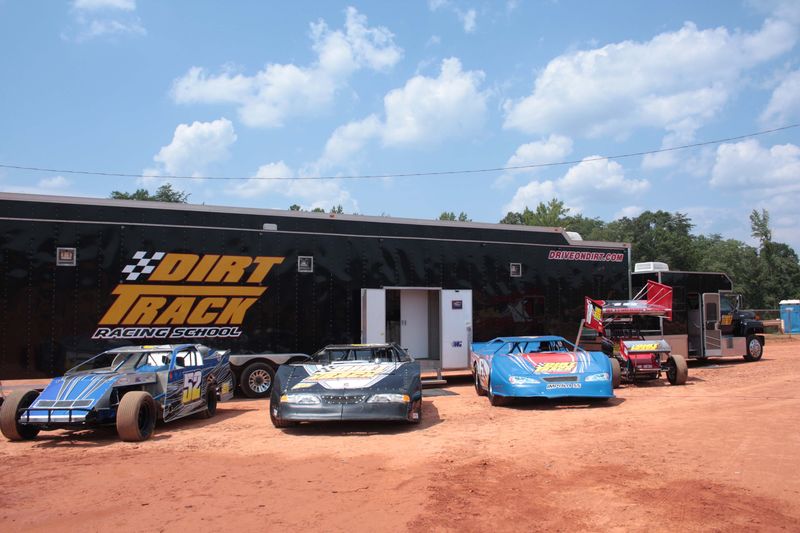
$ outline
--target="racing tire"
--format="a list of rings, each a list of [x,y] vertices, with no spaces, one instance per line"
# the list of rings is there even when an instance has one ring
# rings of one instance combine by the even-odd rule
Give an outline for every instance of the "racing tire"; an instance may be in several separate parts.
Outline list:
[[[260,362],[249,364],[241,373],[240,389],[244,395],[250,398],[265,398],[270,394],[274,380],[275,372],[273,368],[266,363]]]
[[[477,364],[474,368],[474,384],[476,392],[478,396],[486,396],[487,394],[486,390],[483,389],[480,383],[477,366]]]
[[[667,364],[667,370],[666,372],[668,381],[672,385],[684,385],[688,378],[688,366],[684,357],[677,354],[673,354],[669,356]]]
[[[415,401],[412,409],[410,418],[408,419],[408,423],[413,424],[419,424],[422,419],[422,400],[421,398]],[[415,417],[412,415],[414,414],[418,415]]]
[[[34,402],[39,395],[39,391],[31,390],[13,392],[4,401],[0,407],[0,430],[7,439],[13,441],[32,440],[37,436],[40,430],[38,427],[20,423],[17,417],[18,410],[28,407]]]
[[[609,358],[611,365],[611,372],[612,388],[615,389],[619,388],[621,384],[621,370],[619,362],[615,357]]]
[[[272,408],[270,407],[269,411],[270,413],[270,419],[274,427],[278,429],[282,429],[296,426],[299,422],[292,421],[288,421],[281,418],[276,417]]]
[[[156,402],[149,393],[142,391],[130,391],[122,397],[117,411],[116,426],[120,440],[128,442],[137,442],[149,439],[153,434],[157,416]]]
[[[747,335],[746,342],[747,352],[744,356],[744,359],[749,362],[754,362],[760,360],[763,354],[763,346],[764,342],[762,337],[755,335]]]
[[[499,407],[507,405],[509,400],[504,396],[500,396],[493,393],[491,387],[491,376],[488,383],[488,390],[487,394],[490,402],[490,405],[494,407]]]
[[[207,386],[206,401],[206,405],[198,414],[198,418],[208,419],[212,418],[216,413],[218,400],[217,395],[217,388],[214,382],[209,381]]]

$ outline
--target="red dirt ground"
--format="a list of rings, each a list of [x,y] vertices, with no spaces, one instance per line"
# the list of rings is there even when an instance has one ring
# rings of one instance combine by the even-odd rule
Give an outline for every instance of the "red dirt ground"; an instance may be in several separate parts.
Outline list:
[[[526,401],[495,409],[464,380],[444,389],[454,395],[426,397],[422,425],[368,424],[311,425],[281,432],[269,424],[265,401],[236,400],[222,405],[212,420],[185,420],[158,427],[153,440],[136,444],[119,442],[113,430],[42,433],[34,442],[0,442],[0,531],[175,531],[179,530],[314,531],[800,531],[800,341],[769,342],[763,361],[720,360],[707,365],[690,365],[690,381],[681,388],[659,383],[619,388],[616,399],[606,403]]]

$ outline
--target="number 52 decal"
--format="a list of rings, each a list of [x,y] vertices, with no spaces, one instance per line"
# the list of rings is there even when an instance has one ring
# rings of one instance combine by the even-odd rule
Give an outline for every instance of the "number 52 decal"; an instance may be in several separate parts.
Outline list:
[[[182,399],[182,403],[187,404],[199,400],[201,395],[201,391],[202,371],[198,370],[199,371],[186,372],[184,375],[184,382]]]

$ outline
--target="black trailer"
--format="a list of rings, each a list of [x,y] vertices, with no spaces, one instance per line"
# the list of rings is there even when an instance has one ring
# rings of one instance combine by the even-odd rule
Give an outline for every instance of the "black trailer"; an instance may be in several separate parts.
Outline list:
[[[630,281],[629,244],[580,241],[561,229],[272,210],[0,193],[0,379],[54,376],[100,350],[124,344],[195,342],[246,352],[310,353],[330,343],[398,342],[428,369],[467,368],[470,341],[506,335],[537,334],[571,335],[581,315],[584,294],[610,299],[628,298]]]
[[[649,279],[673,287],[672,320],[650,319],[649,333],[667,340],[675,353],[684,354],[693,359],[713,357],[742,356],[748,361],[759,360],[763,352],[764,340],[763,324],[754,317],[753,313],[742,310],[741,296],[733,292],[731,279],[725,273],[672,271],[663,262],[636,263],[632,279],[633,292],[644,286]]]

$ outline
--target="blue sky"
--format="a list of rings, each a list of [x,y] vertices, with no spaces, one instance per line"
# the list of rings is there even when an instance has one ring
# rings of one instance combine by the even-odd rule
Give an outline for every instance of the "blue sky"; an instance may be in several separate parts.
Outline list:
[[[260,2],[85,0],[58,3],[0,0],[0,164],[152,175],[196,176],[194,180],[169,180],[191,194],[190,202],[285,209],[294,202],[308,208],[342,204],[346,212],[432,219],[444,211],[465,211],[475,221],[496,222],[507,212],[559,197],[575,212],[607,220],[657,209],[688,213],[700,234],[716,232],[750,242],[748,214],[756,207],[770,210],[775,238],[800,249],[800,128],[700,148],[614,160],[595,158],[651,150],[743,135],[800,122],[800,3],[789,1],[574,2],[570,1]],[[164,179],[104,177],[0,168],[1,191],[105,197],[113,190],[155,189]],[[520,166],[576,160],[570,165],[500,172],[353,180],[278,180],[261,178],[370,175]],[[205,176],[235,177],[233,181],[198,179]]]

